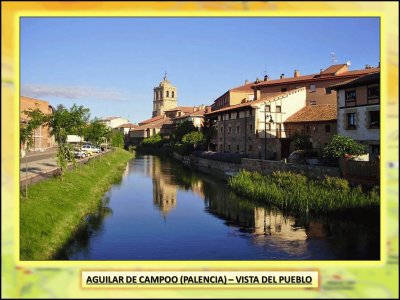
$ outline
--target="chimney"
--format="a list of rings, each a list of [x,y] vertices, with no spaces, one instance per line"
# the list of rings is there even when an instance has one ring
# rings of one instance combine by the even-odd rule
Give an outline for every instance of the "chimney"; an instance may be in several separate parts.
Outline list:
[[[264,76],[264,81],[268,81],[269,80],[269,76],[267,75]]]
[[[280,79],[284,79],[285,77],[285,76],[283,72],[280,76]]]
[[[246,78],[245,83],[245,85],[249,83],[249,82]]]
[[[299,77],[300,76],[300,72],[298,70],[294,70],[294,77]]]
[[[370,69],[371,67],[371,65],[367,64],[366,63],[365,69]]]

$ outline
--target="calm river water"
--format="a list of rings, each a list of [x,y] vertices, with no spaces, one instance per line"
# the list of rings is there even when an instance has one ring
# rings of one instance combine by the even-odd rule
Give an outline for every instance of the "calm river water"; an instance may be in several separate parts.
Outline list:
[[[188,170],[179,163],[170,159],[147,155],[137,157],[128,163],[121,181],[113,186],[105,196],[96,214],[87,217],[87,224],[57,259],[82,260],[372,260],[379,259],[379,221],[372,222],[369,217],[353,219],[348,217],[318,220],[305,217],[299,218],[288,216],[277,210],[257,204],[235,195],[224,182],[210,176]]]

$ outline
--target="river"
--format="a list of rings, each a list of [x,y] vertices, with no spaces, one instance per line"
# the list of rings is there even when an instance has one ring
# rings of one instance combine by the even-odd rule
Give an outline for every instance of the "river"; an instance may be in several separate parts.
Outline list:
[[[373,222],[367,216],[354,218],[340,217],[317,219],[306,216],[300,218],[287,215],[278,210],[239,197],[233,193],[226,183],[216,178],[186,169],[178,162],[171,159],[148,155],[138,156],[129,162],[120,182],[115,183],[105,195],[96,213],[86,218],[86,222],[74,239],[56,258],[66,260],[379,260],[380,252],[379,237],[379,220]]]

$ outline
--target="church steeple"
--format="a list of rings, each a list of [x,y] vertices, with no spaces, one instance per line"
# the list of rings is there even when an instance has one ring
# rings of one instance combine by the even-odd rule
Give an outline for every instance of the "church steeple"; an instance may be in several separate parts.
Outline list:
[[[158,86],[154,88],[153,107],[153,117],[162,115],[165,111],[173,108],[177,106],[177,92],[176,94],[177,88],[171,85],[167,78],[167,72],[165,72],[163,80]]]

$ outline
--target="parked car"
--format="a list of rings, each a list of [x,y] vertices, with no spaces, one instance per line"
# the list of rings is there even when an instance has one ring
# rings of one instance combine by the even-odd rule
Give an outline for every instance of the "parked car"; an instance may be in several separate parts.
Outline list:
[[[289,155],[286,162],[291,163],[305,164],[314,165],[318,165],[322,164],[321,160],[320,160],[318,151],[314,150],[296,150]]]
[[[84,158],[90,155],[88,152],[78,148],[75,148],[74,150],[74,154],[76,158]]]
[[[100,153],[101,151],[102,150],[92,145],[84,144],[86,145],[83,145],[81,149],[91,154],[94,153]]]

